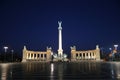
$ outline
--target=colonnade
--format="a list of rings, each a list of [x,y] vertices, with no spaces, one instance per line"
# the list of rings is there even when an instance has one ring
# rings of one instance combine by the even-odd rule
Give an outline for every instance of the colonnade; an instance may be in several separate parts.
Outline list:
[[[69,48],[71,48],[71,61],[75,61],[79,60],[77,61],[82,60],[100,60],[100,50],[98,45],[96,45],[96,49],[90,50],[88,50],[76,51],[76,47],[74,46]]]
[[[26,49],[26,46],[24,46],[23,51],[23,55],[22,62],[33,61],[50,61],[51,59],[51,46],[49,49],[48,46],[46,51],[31,51]]]
[[[47,58],[47,54],[43,53],[27,53],[26,59],[46,59]]]
[[[78,52],[80,53],[76,53],[75,57],[76,59],[85,60],[96,60],[96,53],[94,52],[86,52],[88,53],[82,52],[84,53]]]

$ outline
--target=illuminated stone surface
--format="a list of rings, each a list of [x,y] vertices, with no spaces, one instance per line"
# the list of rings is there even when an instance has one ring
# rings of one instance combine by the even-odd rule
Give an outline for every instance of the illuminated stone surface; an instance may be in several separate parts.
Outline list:
[[[45,63],[33,62],[17,63],[6,63],[0,64],[0,79],[3,80],[116,80],[120,79],[120,62],[100,62],[90,61],[92,62],[86,61],[87,62],[82,61],[84,62],[66,63]]]
[[[71,61],[76,61],[89,60],[100,60],[100,50],[98,45],[97,45],[95,50],[89,50],[81,51],[77,51],[75,46],[71,47]]]
[[[58,21],[59,27],[58,26],[59,34],[59,40],[58,38],[59,42],[58,55],[59,58],[61,59],[63,55],[62,42],[62,25],[61,27],[62,22],[60,21]]]
[[[24,45],[23,54],[22,62],[31,61],[40,61],[38,62],[43,61],[41,62],[45,61],[43,62],[50,61],[51,61],[51,46],[49,49],[48,46],[46,51],[31,51],[26,49],[26,45],[25,47]]]

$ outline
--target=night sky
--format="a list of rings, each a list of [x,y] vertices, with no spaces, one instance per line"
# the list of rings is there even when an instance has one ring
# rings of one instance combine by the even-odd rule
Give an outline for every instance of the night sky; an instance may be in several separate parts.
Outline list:
[[[58,46],[58,21],[60,20],[62,21],[63,33],[63,49],[65,53],[70,53],[70,46],[76,45],[77,49],[79,50],[94,49],[97,44],[101,47],[111,47],[115,44],[120,44],[120,1],[118,0],[32,0],[34,1],[28,0],[7,0],[9,1],[4,0],[0,0],[0,50],[1,52],[3,50],[3,46],[8,46],[10,51],[10,49],[14,49],[16,51],[21,51],[22,53],[23,46],[26,45],[28,49],[33,50],[39,50],[41,51],[46,50],[47,45],[52,47],[54,52],[57,52]]]

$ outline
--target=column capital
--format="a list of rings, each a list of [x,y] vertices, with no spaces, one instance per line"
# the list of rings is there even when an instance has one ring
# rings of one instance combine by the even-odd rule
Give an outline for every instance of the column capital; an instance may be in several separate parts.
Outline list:
[[[62,25],[61,27],[62,21],[58,21],[58,25],[59,25],[58,29],[61,30],[62,30]]]

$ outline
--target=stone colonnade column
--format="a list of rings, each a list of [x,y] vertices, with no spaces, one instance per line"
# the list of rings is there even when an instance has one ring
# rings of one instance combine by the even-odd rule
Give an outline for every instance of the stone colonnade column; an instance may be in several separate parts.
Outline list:
[[[94,51],[93,53],[93,60],[94,58]]]
[[[81,59],[83,59],[83,52],[81,55]]]
[[[43,56],[43,61],[45,58],[44,57],[44,53]]]
[[[28,58],[28,52],[26,58],[27,60]]]
[[[31,58],[31,52],[30,54],[30,60]]]
[[[39,55],[39,59],[41,59],[41,52]]]
[[[85,61],[87,58],[87,53],[85,53]]]
[[[88,59],[90,59],[90,52],[88,52]]]
[[[33,60],[34,58],[34,53],[33,55]]]

